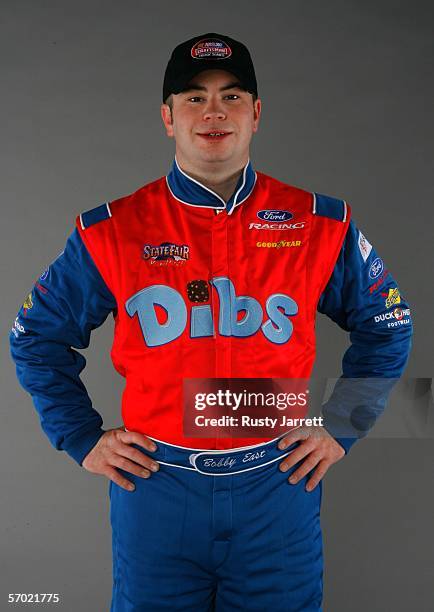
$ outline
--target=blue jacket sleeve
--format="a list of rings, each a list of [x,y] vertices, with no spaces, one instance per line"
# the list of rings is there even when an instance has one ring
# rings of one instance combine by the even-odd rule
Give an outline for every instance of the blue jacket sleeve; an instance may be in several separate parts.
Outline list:
[[[30,393],[40,418],[42,428],[55,448],[66,452],[81,465],[82,461],[104,432],[100,415],[93,407],[80,375],[86,363],[84,356],[73,348],[82,349],[89,346],[91,330],[101,325],[116,307],[116,301],[104,282],[80,237],[76,228],[68,239],[64,250],[39,278],[20,309],[10,333],[11,355],[16,365],[17,377],[24,389]]]
[[[408,303],[400,291],[393,277],[373,247],[351,220],[345,240],[331,277],[318,303],[318,311],[327,315],[343,329],[350,332],[350,346],[345,353],[342,362],[343,374],[337,382],[330,398],[324,405],[322,410],[325,427],[347,451],[357,439],[366,435],[384,409],[391,389],[401,375],[407,362],[411,346],[412,324]]]

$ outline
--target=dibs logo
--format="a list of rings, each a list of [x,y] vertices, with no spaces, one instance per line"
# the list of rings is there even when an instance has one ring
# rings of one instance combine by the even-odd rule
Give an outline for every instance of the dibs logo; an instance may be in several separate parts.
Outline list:
[[[288,317],[298,314],[298,305],[290,296],[280,293],[272,294],[266,301],[265,310],[269,318],[263,323],[263,308],[257,299],[246,295],[237,296],[232,281],[226,277],[215,277],[209,282],[217,291],[220,305],[218,327],[219,335],[243,338],[256,334],[260,329],[268,340],[276,344],[286,343],[292,335],[293,325]],[[129,298],[124,306],[130,318],[137,314],[145,342],[150,347],[156,347],[169,343],[182,335],[187,325],[187,307],[183,297],[178,291],[169,286],[161,284],[146,287]],[[212,337],[214,333],[214,324],[211,304],[191,306],[190,338]],[[167,320],[163,325],[158,321],[155,306],[161,306],[167,313]],[[238,316],[240,312],[244,315],[240,320]]]

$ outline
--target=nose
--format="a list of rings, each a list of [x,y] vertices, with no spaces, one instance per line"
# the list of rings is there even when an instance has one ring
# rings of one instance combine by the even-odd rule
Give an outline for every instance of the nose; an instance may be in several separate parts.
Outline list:
[[[204,110],[203,119],[206,121],[212,121],[213,119],[224,120],[226,119],[226,114],[218,101],[214,100],[209,100],[209,101]]]

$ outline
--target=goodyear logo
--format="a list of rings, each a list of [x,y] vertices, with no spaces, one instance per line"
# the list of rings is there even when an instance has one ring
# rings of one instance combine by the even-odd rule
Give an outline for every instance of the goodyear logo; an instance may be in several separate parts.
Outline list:
[[[273,242],[264,242],[258,241],[256,244],[257,247],[268,248],[278,248],[276,249],[284,248],[288,248],[297,247],[301,246],[302,242],[302,241],[298,240],[292,241],[279,240],[281,241]]]

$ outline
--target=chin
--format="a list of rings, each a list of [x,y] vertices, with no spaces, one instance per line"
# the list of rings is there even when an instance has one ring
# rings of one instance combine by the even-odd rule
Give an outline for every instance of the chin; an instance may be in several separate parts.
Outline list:
[[[231,152],[211,152],[213,151],[205,152],[201,151],[199,155],[200,159],[204,161],[211,162],[224,162],[232,158]]]

